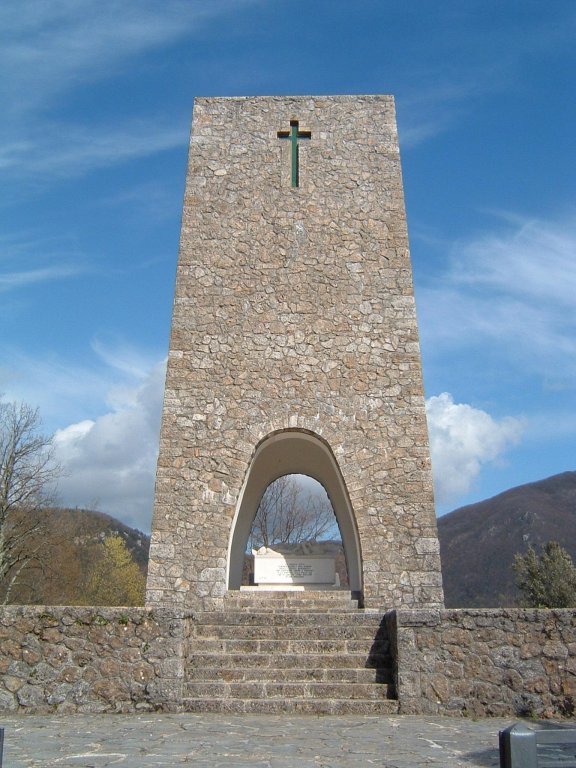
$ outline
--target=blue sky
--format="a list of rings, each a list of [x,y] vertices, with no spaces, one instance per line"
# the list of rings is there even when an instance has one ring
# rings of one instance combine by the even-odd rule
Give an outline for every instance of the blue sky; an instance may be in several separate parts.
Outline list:
[[[150,524],[154,470],[193,96],[392,93],[396,99],[436,489],[438,513],[562,471],[575,469],[576,419],[576,189],[574,127],[576,123],[576,4],[571,0],[442,0],[354,0],[26,0],[4,0],[0,9],[0,390],[8,400],[22,400],[39,407],[46,432],[56,432],[56,450],[66,472],[60,482],[61,503],[101,509],[145,530]]]

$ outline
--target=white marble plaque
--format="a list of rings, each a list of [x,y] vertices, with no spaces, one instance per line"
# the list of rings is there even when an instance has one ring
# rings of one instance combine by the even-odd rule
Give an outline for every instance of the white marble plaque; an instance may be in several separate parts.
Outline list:
[[[335,559],[333,555],[309,555],[281,553],[269,550],[263,553],[254,552],[254,583],[258,585],[287,584],[335,584]]]

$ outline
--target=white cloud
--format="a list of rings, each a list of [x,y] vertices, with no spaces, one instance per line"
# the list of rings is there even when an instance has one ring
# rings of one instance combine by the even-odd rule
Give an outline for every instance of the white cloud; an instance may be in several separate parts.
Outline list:
[[[59,483],[60,502],[65,505],[97,508],[143,530],[149,530],[151,521],[155,472],[159,438],[161,408],[164,386],[165,362],[153,367],[136,387],[122,389],[122,397],[116,390],[113,410],[93,420],[84,420],[57,431],[54,437],[56,459],[63,466],[64,474]]]
[[[522,219],[518,217],[507,217],[514,228],[500,235],[489,234],[462,246],[462,257],[455,262],[453,272],[453,281],[462,285],[485,286],[505,294],[552,306],[573,306],[576,289],[576,266],[574,256],[576,241],[576,217],[570,217],[563,221],[555,222]]]
[[[141,529],[149,530],[151,516],[165,370],[165,364],[159,364],[147,373],[137,386],[117,390],[111,398],[113,405],[109,412],[93,420],[84,420],[57,431],[55,437],[56,458],[64,468],[65,474],[59,484],[61,503],[70,506],[95,507]],[[485,464],[497,462],[506,451],[520,440],[523,429],[523,421],[511,417],[496,421],[486,412],[464,404],[455,404],[450,394],[444,393],[427,401],[427,412],[436,495],[439,503],[450,502],[468,492]]]
[[[146,378],[149,372],[154,366],[150,356],[126,342],[120,337],[110,334],[105,337],[101,334],[94,338],[91,344],[92,349],[106,366],[128,376],[131,379],[142,380]]]
[[[25,287],[34,284],[63,279],[78,275],[80,270],[76,267],[65,265],[55,266],[44,268],[5,272],[0,274],[0,293],[11,290]]]
[[[166,363],[158,363],[158,356],[135,349],[120,339],[100,337],[92,346],[92,354],[84,364],[53,356],[32,358],[7,347],[0,347],[0,391],[8,401],[23,401],[38,408],[43,421],[43,432],[54,435],[56,458],[64,470],[58,487],[59,503],[67,506],[96,509],[114,515],[129,524],[144,530],[150,527],[154,481]]]
[[[46,431],[51,432],[63,424],[67,424],[74,419],[83,419],[86,413],[100,413],[111,389],[117,385],[117,376],[111,376],[110,371],[103,370],[101,366],[70,361],[54,353],[49,353],[44,356],[35,356],[24,353],[18,347],[8,344],[0,344],[0,390],[8,400],[23,401],[40,410]]]
[[[0,91],[4,107],[21,114],[41,107],[53,101],[59,94],[80,84],[101,80],[113,74],[129,60],[167,45],[203,28],[204,23],[236,10],[252,0],[163,0],[160,4],[154,0],[140,0],[136,3],[123,0],[58,0],[48,3],[43,0],[5,0],[0,6],[0,29],[4,39],[0,45],[0,70],[11,75],[3,79]]]
[[[429,349],[442,352],[459,347],[470,350],[487,347],[504,356],[508,364],[518,362],[524,372],[536,373],[545,380],[552,372],[564,381],[576,381],[576,315],[573,308],[576,289],[576,217],[570,216],[558,221],[544,221],[509,218],[507,230],[453,245],[450,267],[417,292],[420,323],[424,342]]]
[[[93,418],[125,405],[157,366],[160,355],[157,350],[149,351],[134,347],[117,334],[108,333],[97,336],[92,342],[88,356],[81,355],[82,349],[75,351],[73,360],[54,352],[38,355],[27,354],[14,345],[0,343],[0,391],[7,400],[23,401],[40,410],[46,431],[53,432],[66,426],[75,420],[84,421],[88,414]]]
[[[219,19],[240,11],[257,0],[142,0],[136,3],[119,0],[58,0],[48,3],[43,0],[5,0],[0,5],[0,83],[0,98],[3,108],[0,118],[0,169],[17,179],[23,176],[29,184],[39,185],[48,178],[78,177],[89,171],[185,145],[188,128],[188,115],[179,123],[173,119],[168,123],[151,109],[144,121],[125,120],[117,113],[115,125],[97,125],[93,119],[88,127],[70,118],[76,94],[82,99],[90,95],[85,91],[95,83],[133,75],[136,67],[154,66],[145,55],[202,33],[206,37]]]
[[[397,100],[397,106],[399,129],[399,138],[402,149],[410,148],[417,145],[446,131],[455,123],[462,113],[464,104],[469,101],[471,95],[478,90],[478,83],[471,83],[458,85],[455,83],[443,85],[434,84],[428,87],[420,87],[416,90],[407,90],[404,96],[400,96]]]
[[[519,442],[523,429],[523,422],[516,418],[508,417],[496,422],[487,412],[465,404],[455,404],[449,392],[427,399],[426,405],[436,498],[439,503],[451,502],[467,493],[478,476],[483,465],[497,461],[507,449]]]
[[[0,293],[22,289],[34,284],[63,280],[75,277],[87,271],[86,265],[76,246],[64,236],[59,238],[38,236],[33,233],[19,231],[15,233],[4,232],[0,236]]]
[[[124,121],[121,126],[94,126],[86,127],[68,124],[43,124],[42,130],[36,133],[30,132],[28,143],[5,148],[0,155],[0,164],[6,173],[26,178],[35,185],[52,178],[71,178],[81,176],[88,172],[184,146],[187,138],[187,125],[163,125],[154,120]]]
[[[461,7],[456,13],[448,7],[443,14],[443,34],[430,37],[430,44],[434,49],[434,56],[426,55],[426,43],[418,39],[419,50],[412,58],[413,67],[407,67],[404,80],[418,85],[399,89],[400,96],[397,101],[400,130],[399,135],[402,148],[410,148],[451,129],[463,115],[482,108],[486,97],[505,92],[525,88],[524,77],[527,67],[532,68],[535,57],[540,59],[540,69],[548,67],[547,57],[552,56],[556,59],[565,53],[572,58],[576,15],[574,7],[568,4],[543,16],[526,14],[522,19],[515,17],[512,29],[504,19],[490,27],[474,22],[475,10],[466,7],[473,4],[455,3]],[[443,49],[444,55],[438,56],[438,49]],[[466,58],[460,55],[465,48]]]
[[[170,185],[160,178],[156,177],[148,182],[113,190],[105,196],[100,198],[100,205],[113,209],[123,207],[124,215],[130,217],[130,221],[134,221],[135,226],[140,226],[141,215],[148,221],[158,222],[173,221],[175,211],[179,212],[182,203],[179,189],[176,197]]]

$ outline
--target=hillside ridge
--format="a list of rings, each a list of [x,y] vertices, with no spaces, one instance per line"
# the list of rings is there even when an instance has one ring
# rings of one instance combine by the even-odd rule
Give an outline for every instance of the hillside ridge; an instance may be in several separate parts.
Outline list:
[[[437,519],[440,543],[446,607],[495,607],[516,605],[518,598],[512,568],[514,556],[517,552],[524,553],[530,545],[537,549],[550,540],[559,541],[576,562],[576,471],[566,471],[541,480],[514,487],[486,500],[459,508]]]

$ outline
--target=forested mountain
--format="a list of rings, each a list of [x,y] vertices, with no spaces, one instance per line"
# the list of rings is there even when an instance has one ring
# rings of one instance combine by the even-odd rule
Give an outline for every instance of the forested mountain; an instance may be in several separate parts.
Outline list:
[[[460,508],[438,519],[446,607],[494,607],[515,605],[517,600],[512,565],[515,553],[524,553],[530,544],[536,549],[550,540],[558,541],[569,553],[576,563],[576,472],[565,472],[546,479],[513,488],[487,500]]]
[[[26,543],[27,548],[38,553],[34,561],[22,571],[11,590],[9,602],[16,603],[79,605],[91,603],[94,599],[94,567],[103,554],[103,541],[117,536],[123,543],[130,560],[137,564],[143,578],[146,573],[150,540],[149,536],[124,524],[107,514],[87,510],[55,508],[36,512],[37,532],[30,536]],[[102,584],[102,597],[100,602],[105,603],[109,597]]]

